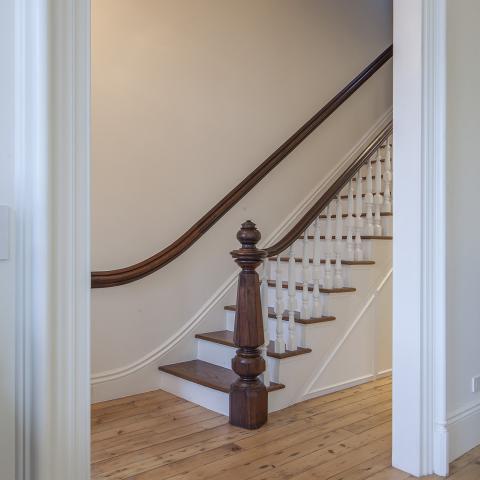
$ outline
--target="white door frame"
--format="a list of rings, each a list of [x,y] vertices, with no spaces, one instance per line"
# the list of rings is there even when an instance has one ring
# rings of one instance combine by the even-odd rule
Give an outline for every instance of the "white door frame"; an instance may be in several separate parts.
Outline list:
[[[445,476],[448,472],[448,436],[446,428],[446,354],[445,275],[445,141],[446,21],[445,0],[394,0],[394,175],[395,179],[393,281],[393,465],[417,476],[435,473]]]
[[[90,16],[88,0],[5,0],[13,2],[15,9],[15,104],[16,246],[17,392],[17,411],[16,478],[23,480],[85,480],[89,478],[90,374],[89,302],[90,294],[89,172],[90,84]]]
[[[90,277],[89,236],[90,14],[89,0],[7,0],[14,2],[16,10],[16,89],[15,97],[17,228],[17,377],[18,381],[17,410],[17,480],[85,480],[89,479],[89,281]],[[448,466],[448,442],[445,427],[445,287],[444,242],[445,238],[444,175],[444,117],[445,41],[444,0],[394,0],[395,24],[394,85],[395,165],[394,316],[394,416],[393,457],[395,465],[414,474],[446,473]]]

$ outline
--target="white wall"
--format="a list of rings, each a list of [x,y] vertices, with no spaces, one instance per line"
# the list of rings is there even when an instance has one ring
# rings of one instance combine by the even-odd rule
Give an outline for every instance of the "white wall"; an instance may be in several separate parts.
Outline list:
[[[479,248],[480,228],[478,220],[478,180],[480,176],[480,163],[477,151],[479,128],[480,97],[478,88],[480,84],[480,65],[478,52],[480,15],[480,3],[475,0],[448,0],[447,5],[447,174],[447,337],[448,391],[447,406],[450,419],[451,458],[456,457],[480,442],[480,393],[472,393],[471,387],[472,377],[480,375],[480,306],[479,283],[480,261]]]
[[[0,260],[0,477],[4,480],[13,480],[15,472],[15,339],[14,304],[15,296],[14,253],[12,250],[9,261]],[[14,1],[5,1],[0,3],[0,62],[1,66],[0,85],[0,163],[0,205],[14,206],[14,92]],[[14,216],[10,215],[10,223],[13,231]]]
[[[379,0],[361,2],[322,0],[242,2],[214,1],[93,0],[93,98],[92,229],[93,269],[110,269],[144,259],[175,239],[267,156],[364,67],[391,43],[391,1]],[[266,238],[391,106],[391,64],[387,65],[295,152],[182,257],[155,274],[131,285],[92,291],[92,360],[94,373],[122,367],[147,354],[181,328],[232,273],[235,267],[228,253],[236,245],[235,234],[240,223],[251,216]]]

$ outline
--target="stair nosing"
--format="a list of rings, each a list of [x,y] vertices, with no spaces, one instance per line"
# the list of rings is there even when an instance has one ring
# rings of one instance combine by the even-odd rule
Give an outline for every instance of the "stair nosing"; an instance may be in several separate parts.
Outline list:
[[[338,293],[351,293],[356,292],[356,288],[352,287],[333,288],[329,289],[320,287],[320,292],[323,293],[333,294]],[[268,280],[268,287],[276,287],[276,280]],[[296,291],[303,291],[303,284],[296,282]],[[282,282],[282,289],[288,289],[288,282]],[[308,283],[308,291],[313,291],[313,285]]]
[[[303,325],[312,325],[322,323],[330,322],[336,320],[336,316],[324,316],[317,318],[303,319],[295,316],[294,322]],[[229,311],[236,312],[236,305],[229,305],[224,307],[224,310]],[[271,307],[269,307],[269,318],[276,319],[276,315]],[[283,321],[289,321],[288,315],[288,311],[285,311],[283,315]],[[301,312],[295,312],[299,314]]]
[[[234,348],[236,347],[232,340],[228,340],[220,338],[213,336],[216,334],[228,332],[233,336],[233,332],[226,330],[219,330],[221,331],[208,332],[195,335],[195,338],[202,340],[207,341]],[[299,347],[294,351],[288,351],[288,350],[284,353],[278,353],[267,349],[267,356],[274,358],[281,359],[290,358],[312,352],[312,349],[305,347]],[[269,349],[274,346],[274,342],[270,340],[269,345]]]
[[[372,260],[352,261],[348,260],[343,260],[340,262],[344,265],[352,266],[373,265],[376,263]],[[289,257],[280,257],[280,262],[289,262]],[[294,257],[296,263],[302,263],[303,259],[299,257]],[[277,261],[277,255],[273,257],[269,257],[269,260],[273,261]],[[324,259],[320,260],[320,264],[325,264],[327,260]],[[331,264],[336,264],[336,259],[330,259]],[[308,263],[312,264],[314,260],[310,258]]]
[[[158,370],[163,372],[203,386],[209,388],[228,394],[230,390],[230,385],[235,380],[237,376],[232,370],[197,359],[184,362],[180,362],[173,364],[159,366]],[[218,374],[231,376],[231,383],[227,385],[221,382],[216,383],[207,380],[199,375],[197,377],[190,375],[178,368],[187,364],[198,365],[218,372]],[[285,385],[279,383],[271,382],[267,390],[269,393],[275,391],[285,388]]]

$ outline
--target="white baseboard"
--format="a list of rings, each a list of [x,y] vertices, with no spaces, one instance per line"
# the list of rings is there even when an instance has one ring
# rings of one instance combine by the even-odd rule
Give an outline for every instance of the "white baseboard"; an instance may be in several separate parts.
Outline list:
[[[321,396],[327,395],[342,390],[360,385],[366,383],[391,375],[392,369],[388,369],[377,373],[378,374],[370,374],[346,381],[311,391],[303,397],[302,401]]]
[[[448,442],[449,450],[449,462],[453,461],[476,446],[480,444],[480,402],[454,413],[447,421]]]

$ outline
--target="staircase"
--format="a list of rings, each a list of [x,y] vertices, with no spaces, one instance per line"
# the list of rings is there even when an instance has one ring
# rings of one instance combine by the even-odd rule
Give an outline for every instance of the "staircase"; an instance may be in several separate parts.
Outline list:
[[[391,125],[382,131],[353,164],[349,166],[325,194],[280,242],[264,250],[255,247],[261,236],[253,222],[246,221],[237,235],[242,247],[231,253],[241,268],[236,305],[225,305],[225,318],[219,322],[218,330],[196,334],[197,358],[158,367],[162,375],[162,388],[213,410],[230,415],[231,423],[247,428],[258,428],[266,421],[268,396],[268,411],[278,410],[301,400],[306,386],[325,365],[325,354],[331,347],[333,338],[338,338],[360,312],[377,284],[391,274],[392,204],[392,142]],[[254,269],[262,264],[260,279]]]

